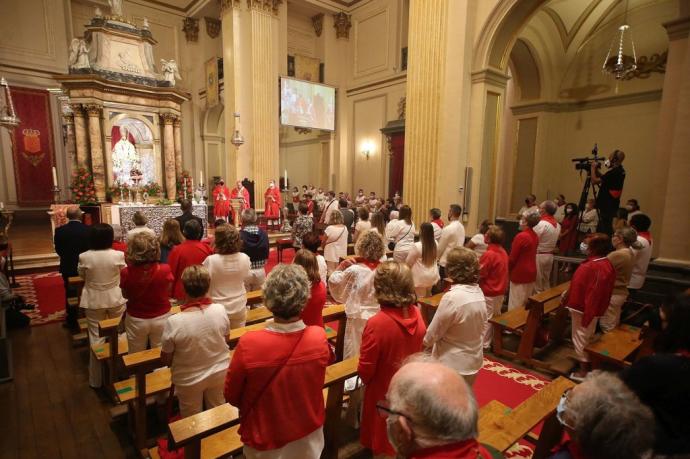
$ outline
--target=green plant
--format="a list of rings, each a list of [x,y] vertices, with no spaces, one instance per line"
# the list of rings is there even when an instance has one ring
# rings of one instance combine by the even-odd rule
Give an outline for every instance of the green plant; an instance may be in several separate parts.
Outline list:
[[[166,198],[161,198],[163,199],[158,200],[156,204],[159,205],[171,205],[175,202]]]
[[[162,192],[162,188],[158,183],[154,182],[151,182],[144,185],[143,188],[142,192],[146,192],[151,197],[156,197],[160,196]]]

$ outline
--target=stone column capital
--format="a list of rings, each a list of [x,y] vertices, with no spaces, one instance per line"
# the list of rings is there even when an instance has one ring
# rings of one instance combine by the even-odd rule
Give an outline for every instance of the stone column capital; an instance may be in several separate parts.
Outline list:
[[[666,30],[670,40],[674,40],[687,38],[690,34],[690,15],[685,17],[666,22],[662,24]]]
[[[279,13],[278,12],[279,5],[282,4],[282,0],[247,0],[248,7],[251,9],[255,9],[260,10],[273,12],[275,14]]]
[[[163,113],[161,114],[160,115],[161,121],[166,125],[173,124],[174,121],[178,118],[175,114],[171,113]]]
[[[213,39],[219,37],[221,30],[221,21],[218,19],[210,17],[204,17],[206,26],[206,31],[208,36]]]
[[[316,36],[319,37],[321,36],[323,29],[323,25],[324,15],[322,12],[311,17],[312,25],[314,29]]]
[[[96,104],[87,104],[83,106],[89,117],[96,117],[101,115],[102,108],[100,105]]]
[[[173,124],[174,128],[179,129],[181,126],[181,118],[179,117],[175,117],[173,120]]]
[[[70,114],[64,114],[63,117],[63,123],[67,125],[73,125],[74,123],[74,114],[72,113],[68,113]]]
[[[183,30],[187,42],[198,42],[199,24],[199,20],[195,18],[189,17],[185,17],[183,20]]]
[[[333,14],[334,24],[333,24],[336,31],[336,38],[340,38],[349,39],[349,32],[352,25],[351,20],[351,16],[343,12],[338,12],[340,13]]]
[[[84,117],[84,107],[80,104],[70,104],[74,116]]]
[[[239,0],[220,0],[220,3],[221,15],[227,11],[231,11],[235,8],[239,8],[241,5],[241,1]]]

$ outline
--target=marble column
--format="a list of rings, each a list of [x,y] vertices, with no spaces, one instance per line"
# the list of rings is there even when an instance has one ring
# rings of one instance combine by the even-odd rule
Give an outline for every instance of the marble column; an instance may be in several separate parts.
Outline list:
[[[67,114],[63,116],[63,123],[65,127],[66,137],[65,149],[69,159],[68,168],[69,177],[71,177],[71,173],[77,171],[78,163],[76,152],[76,145],[74,125],[74,114]]]
[[[88,122],[89,142],[91,154],[91,163],[94,185],[96,196],[99,202],[104,202],[106,198],[106,191],[105,168],[103,152],[103,139],[101,127],[101,117],[102,109],[101,105],[91,104],[85,106],[88,116]]]
[[[175,160],[174,137],[173,123],[177,117],[173,114],[169,113],[160,114],[163,124],[163,149],[164,153],[165,185],[167,199],[174,200],[176,196],[176,177]]]
[[[87,136],[87,132],[84,108],[81,104],[73,104],[72,106],[73,114],[74,128],[76,157],[76,162],[78,167],[82,167],[89,168],[89,163],[88,159],[89,151],[89,141]]]
[[[229,142],[234,132],[234,112],[239,112],[244,116],[242,134],[246,136],[245,128],[249,125],[246,114],[239,105],[241,95],[239,74],[241,69],[240,62],[241,58],[239,40],[235,40],[236,32],[240,37],[240,21],[243,7],[239,0],[221,0],[220,4],[221,10],[221,27],[223,50],[222,54],[223,60],[224,86],[222,94],[225,109],[223,130],[225,140],[223,153],[226,157],[226,165],[223,172],[227,184],[231,186],[238,177],[237,166],[238,154],[251,150],[251,146],[247,144],[238,149]]]
[[[181,179],[183,168],[182,148],[181,127],[181,118],[177,117],[173,122],[174,144],[175,166],[175,175],[177,180]]]
[[[445,68],[445,59],[448,0],[410,1],[407,83],[405,138],[406,146],[404,172],[404,199],[412,208],[414,221],[418,224],[427,219],[427,213],[430,208],[437,207],[438,195],[437,188],[442,117],[441,110]]]

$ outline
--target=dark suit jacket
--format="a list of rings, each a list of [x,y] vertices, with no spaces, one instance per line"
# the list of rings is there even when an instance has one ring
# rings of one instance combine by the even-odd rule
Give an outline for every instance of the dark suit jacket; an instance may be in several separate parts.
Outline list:
[[[197,220],[200,225],[202,229],[202,235],[204,227],[202,219],[196,216],[195,216],[190,212],[187,213],[183,213],[182,215],[174,218],[179,222],[180,226],[180,230],[182,231],[184,230],[184,226],[187,221],[193,220]]]
[[[56,229],[55,232],[54,242],[56,252],[60,258],[59,272],[66,276],[74,276],[78,275],[77,267],[79,259],[79,255],[89,249],[89,227],[80,222],[76,221],[69,221],[68,223]]]

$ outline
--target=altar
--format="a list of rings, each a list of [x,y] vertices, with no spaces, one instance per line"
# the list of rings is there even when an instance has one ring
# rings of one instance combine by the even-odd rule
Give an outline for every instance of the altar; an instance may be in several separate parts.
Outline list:
[[[110,219],[109,223],[121,225],[124,234],[135,227],[132,221],[133,215],[137,212],[141,212],[148,220],[147,227],[151,228],[159,236],[162,232],[164,222],[168,219],[183,215],[179,204],[165,205],[149,205],[144,204],[140,205],[110,205]],[[208,209],[206,204],[193,204],[192,213],[203,221],[203,237],[207,237],[208,227]]]

